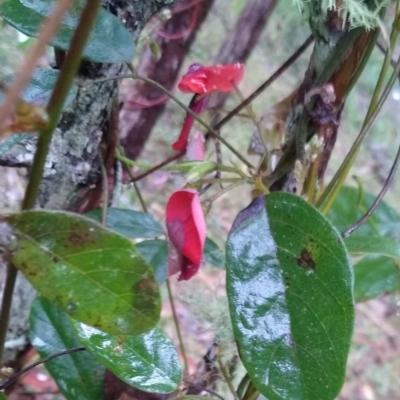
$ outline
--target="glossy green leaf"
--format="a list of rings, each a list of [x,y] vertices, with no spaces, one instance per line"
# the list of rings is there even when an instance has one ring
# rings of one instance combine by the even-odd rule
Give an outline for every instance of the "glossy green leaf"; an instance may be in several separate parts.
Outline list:
[[[354,265],[354,277],[355,281],[354,288],[354,297],[357,302],[369,300],[390,292],[400,289],[400,277],[399,268],[393,260],[387,257],[373,255],[365,257]]]
[[[113,63],[118,63],[131,62],[134,54],[134,48],[132,39],[130,34],[117,17],[108,12],[102,7],[98,13],[93,30],[90,35],[83,53],[83,57],[94,62]],[[18,0],[5,0],[0,7],[0,14],[4,20],[21,32],[28,36],[36,36],[43,22],[44,17],[49,15],[55,4],[55,0],[34,0],[30,1]],[[51,45],[64,50],[68,50],[71,39],[80,17],[85,1],[81,0],[76,0],[64,18],[60,28],[54,39],[52,40]]]
[[[29,103],[33,103],[39,106],[46,106],[50,97],[56,81],[59,75],[59,71],[50,69],[36,69],[33,74],[30,81],[22,93],[21,98]],[[0,145],[0,155],[4,154],[17,144],[19,143],[31,135],[31,133],[22,133],[18,134],[14,134]],[[70,89],[67,99],[64,106],[68,106],[76,96],[77,91],[77,87],[74,83]],[[8,85],[14,80],[14,75],[6,75],[1,78],[4,83]],[[0,105],[4,99],[4,93],[0,91]]]
[[[367,211],[375,199],[375,196],[367,193],[363,194],[359,200],[360,194],[358,188],[348,187],[343,187],[328,213],[327,217],[338,230],[341,233],[360,219]],[[371,217],[358,229],[350,236],[374,236],[381,235],[396,240],[400,240],[400,216],[395,210],[384,202],[381,202]]]
[[[354,303],[352,294],[353,280],[351,267],[341,238],[325,217],[299,197],[277,192],[254,200],[250,206],[239,214],[234,223],[227,242],[226,260],[228,297],[234,333],[242,360],[254,384],[260,392],[270,400],[329,400],[335,398],[343,383],[354,323]]]
[[[113,336],[81,323],[73,322],[78,336],[88,351],[119,378],[128,384],[141,390],[159,393],[169,393],[174,391],[180,383],[182,376],[182,372],[177,353],[172,343],[160,328],[155,328],[141,335],[131,336]]]
[[[103,383],[105,368],[92,355],[85,351],[61,356],[53,359],[45,363],[47,369],[56,382],[63,395],[69,400],[100,400],[103,396]],[[69,320],[68,316],[43,297],[39,297],[33,301],[30,318],[30,339],[31,343],[42,357],[49,356],[67,349],[82,347],[82,343],[78,340]]]
[[[206,238],[203,256],[206,262],[215,267],[220,268],[224,268],[225,266],[225,255],[215,242],[209,238]]]
[[[150,214],[127,209],[109,208],[107,212],[107,217],[106,224],[108,228],[120,234],[129,238],[153,238],[164,234],[163,228]],[[102,211],[98,209],[88,212],[86,216],[100,222],[101,220]]]
[[[168,243],[164,240],[156,239],[151,240],[146,240],[141,242],[136,245],[137,250],[140,252],[143,257],[153,268],[154,273],[156,281],[159,285],[163,283],[167,280],[168,276]]]
[[[25,276],[39,292],[72,317],[112,334],[137,334],[145,332],[157,324],[160,312],[160,300],[158,288],[151,268],[129,240],[104,228],[99,224],[79,215],[65,212],[39,211],[27,211],[4,218],[11,228],[13,241],[10,245],[12,254],[11,261]]]

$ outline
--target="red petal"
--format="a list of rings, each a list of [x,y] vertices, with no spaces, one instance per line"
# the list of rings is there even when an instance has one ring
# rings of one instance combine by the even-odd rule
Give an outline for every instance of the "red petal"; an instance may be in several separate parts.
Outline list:
[[[178,151],[185,151],[188,145],[189,135],[194,122],[194,118],[191,114],[187,114],[184,121],[180,134],[178,138],[172,145],[172,149]],[[204,96],[200,98],[196,94],[192,99],[189,105],[190,109],[197,114],[201,112],[205,104],[205,100]]]
[[[178,259],[180,259],[181,273],[179,280],[186,280],[191,278],[199,269],[202,258],[206,233],[206,225],[198,193],[194,190],[188,189],[183,189],[173,193],[168,202],[166,210],[166,222],[168,234],[171,242],[178,252]]]
[[[244,64],[239,63],[225,65],[203,66],[200,64],[193,64],[189,69],[186,75],[184,75],[178,85],[179,90],[185,93],[192,93],[203,94],[217,91],[226,92],[233,90],[232,81],[236,84],[240,83],[244,74]]]

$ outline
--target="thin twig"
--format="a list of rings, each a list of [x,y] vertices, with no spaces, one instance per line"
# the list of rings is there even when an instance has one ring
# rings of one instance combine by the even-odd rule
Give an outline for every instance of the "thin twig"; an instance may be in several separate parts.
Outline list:
[[[225,400],[223,397],[214,391],[203,386],[187,380],[183,379],[182,381],[186,384],[191,386],[199,390],[207,392],[217,397],[221,400]],[[193,396],[195,396],[194,394]]]
[[[148,210],[141,192],[139,186],[138,188],[138,184],[135,182],[133,183],[135,191],[137,195],[142,208],[145,213],[148,213]]]
[[[389,174],[383,186],[381,191],[371,206],[368,210],[357,222],[347,229],[340,235],[343,237],[347,237],[357,229],[372,215],[383,199],[392,183],[398,167],[400,160],[400,145],[396,157],[392,166]]]
[[[13,82],[8,88],[3,106],[0,109],[0,136],[6,137],[12,133],[10,132],[3,132],[3,128],[19,97],[22,91],[28,82],[31,76],[33,71],[36,67],[38,58],[43,54],[48,44],[58,29],[63,17],[70,7],[74,0],[59,0],[56,4],[54,11],[45,21],[31,50],[25,59],[24,63],[18,72]]]
[[[218,192],[214,195],[208,199],[203,200],[202,203],[211,203],[215,201],[218,198],[234,188],[239,186],[245,182],[244,180],[240,180],[240,181],[235,182]]]
[[[156,171],[161,169],[168,164],[181,158],[185,155],[185,152],[180,152],[170,157],[161,163],[144,172],[143,173],[138,175],[131,178],[131,182],[136,182],[146,177]],[[124,162],[123,160],[120,161]]]
[[[287,68],[291,66],[303,53],[313,41],[313,37],[311,34],[306,40],[269,78],[247,98],[213,127],[215,130],[219,130],[223,126],[248,105],[272,84],[279,77],[285,72]]]
[[[223,363],[220,352],[220,347],[218,347],[217,352],[217,360],[219,367],[220,370],[227,385],[235,400],[240,400],[236,391],[234,387],[231,379]]]
[[[222,143],[240,160],[249,168],[253,168],[250,162],[226,140],[217,132],[218,131],[207,124],[207,123],[188,107],[183,103],[174,95],[160,84],[153,80],[138,74],[134,77],[136,78],[150,84],[169,96],[169,97],[189,114],[210,133],[215,137]]]
[[[168,278],[166,282],[168,294],[174,321],[175,326],[177,333],[180,348],[183,360],[184,360],[184,369],[187,374],[188,368],[188,363],[186,355],[186,353],[182,336],[180,328],[179,319],[178,319],[176,310],[173,296],[169,280]]]
[[[43,358],[35,362],[16,373],[14,374],[3,383],[0,386],[0,390],[4,390],[8,387],[14,382],[22,375],[37,366],[48,361],[61,356],[70,354],[83,351],[86,351],[86,349],[82,347],[77,347],[79,348],[73,348],[65,350],[59,352]]]
[[[100,164],[102,183],[102,199],[103,203],[102,205],[101,224],[106,227],[107,217],[107,213],[109,201],[108,180],[107,172],[103,158],[99,153]]]

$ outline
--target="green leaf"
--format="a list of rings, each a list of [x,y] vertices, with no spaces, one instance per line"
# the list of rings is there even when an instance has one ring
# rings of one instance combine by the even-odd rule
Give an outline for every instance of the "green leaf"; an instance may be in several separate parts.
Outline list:
[[[175,347],[161,329],[155,328],[141,335],[131,336],[112,336],[87,325],[73,321],[73,325],[80,339],[88,351],[119,378],[128,384],[141,390],[159,393],[169,393],[174,391],[180,382],[183,375]]]
[[[344,242],[349,253],[358,254],[371,254],[382,255],[396,259],[400,259],[400,245],[393,241],[384,237],[376,237],[350,236],[346,238],[345,237]]]
[[[391,258],[381,256],[371,255],[365,257],[360,261],[354,265],[354,277],[355,281],[354,288],[354,294],[356,302],[364,301],[392,292],[400,288],[400,277],[398,268]]]
[[[234,223],[227,242],[226,260],[228,297],[233,328],[242,360],[256,388],[270,400],[329,400],[335,398],[343,384],[354,321],[354,303],[352,293],[353,281],[352,272],[342,240],[330,223],[314,208],[298,197],[284,193],[275,192],[264,198],[260,197],[238,215]]]
[[[343,187],[340,192],[328,213],[327,217],[338,230],[341,233],[360,219],[367,211],[375,199],[375,196],[364,192],[360,201],[360,194],[358,188],[348,187]],[[398,240],[400,239],[400,216],[392,207],[388,206],[385,202],[381,202],[371,217],[358,229],[350,236],[383,236]]]
[[[54,379],[63,395],[69,400],[99,400],[103,398],[103,382],[105,369],[92,355],[85,351],[61,356],[46,362],[46,368]],[[67,349],[82,347],[81,342],[77,339],[67,315],[57,308],[49,301],[43,297],[39,297],[33,301],[30,317],[30,341],[42,358]]]
[[[0,392],[0,400],[8,400],[8,399],[4,393],[2,392]]]
[[[392,240],[381,237],[357,236],[350,236],[346,238],[345,237],[344,242],[349,253],[358,254],[377,254],[393,258],[400,259],[400,246]]]
[[[112,334],[137,334],[145,332],[155,326],[158,321],[160,312],[160,296],[152,270],[129,240],[106,229],[97,223],[79,215],[65,212],[45,211],[28,211],[6,217],[4,221],[8,223],[12,231],[13,242],[9,245],[12,263],[18,268],[39,292],[72,317]]]
[[[59,71],[50,69],[36,69],[33,74],[30,81],[22,93],[21,98],[29,103],[33,103],[39,106],[46,106],[50,97],[56,81],[59,75]],[[0,144],[0,155],[4,154],[17,144],[33,134],[30,133],[22,133],[13,135],[6,141]],[[68,106],[76,96],[77,91],[77,87],[74,83],[71,87],[66,101],[64,107]],[[15,75],[6,75],[1,78],[4,83],[8,86],[14,79]],[[4,100],[4,93],[0,91],[0,105]]]
[[[205,243],[204,249],[204,253],[203,255],[206,262],[215,267],[220,268],[224,268],[225,266],[225,256],[221,249],[218,246],[214,241],[207,237]]]
[[[137,244],[136,247],[143,257],[153,268],[154,273],[156,281],[160,285],[166,281],[168,277],[168,243],[164,240],[154,239],[150,240],[143,241]]]
[[[350,253],[358,254],[362,253],[371,255],[364,258],[354,266],[355,281],[354,288],[355,301],[364,301],[395,290],[399,287],[399,279],[398,268],[393,258],[398,258],[400,253],[398,244],[400,237],[400,217],[396,210],[389,206],[385,202],[381,202],[371,217],[349,237],[344,240],[346,247]],[[359,220],[366,212],[374,201],[375,196],[367,193],[360,195],[359,189],[350,187],[344,187],[339,194],[327,216],[337,228],[341,232]],[[392,258],[386,258],[379,255],[384,255]]]
[[[32,75],[29,84],[27,85],[22,93],[21,98],[29,103],[33,103],[39,106],[46,106],[49,100],[55,84],[58,78],[60,72],[58,70],[50,69],[36,69]],[[70,89],[64,107],[68,106],[73,101],[76,96],[78,88],[76,84],[73,84]],[[15,78],[15,74],[3,76],[1,79],[6,85],[10,85]],[[0,102],[3,102],[4,98],[4,93],[0,91]]]
[[[118,63],[131,62],[134,54],[134,48],[132,39],[130,34],[117,17],[108,12],[102,7],[98,13],[93,30],[90,35],[83,53],[83,57],[94,62],[111,63]],[[49,15],[54,8],[55,0],[34,0],[30,1],[20,0],[5,0],[0,7],[0,14],[9,24],[28,36],[36,37],[45,17]],[[68,50],[72,36],[78,23],[81,13],[85,4],[84,0],[76,0],[71,7],[65,16],[59,30],[51,43],[52,46],[59,48],[63,50]]]
[[[127,209],[109,208],[107,212],[107,217],[106,224],[108,228],[120,234],[129,238],[153,238],[164,234],[162,227],[150,214]],[[100,222],[101,220],[102,211],[98,209],[87,213],[86,216]]]

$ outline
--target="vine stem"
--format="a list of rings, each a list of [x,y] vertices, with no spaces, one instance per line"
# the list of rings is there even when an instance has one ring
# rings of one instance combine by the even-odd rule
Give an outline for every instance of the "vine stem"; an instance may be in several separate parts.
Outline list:
[[[219,122],[215,125],[214,129],[218,130],[233,118],[237,114],[250,104],[261,94],[274,82],[299,58],[313,41],[314,39],[311,34],[302,45],[280,66],[269,78],[248,97],[242,102],[234,109],[230,112]]]
[[[79,348],[73,348],[65,350],[59,352],[43,358],[35,362],[14,374],[9,378],[2,384],[0,386],[0,390],[3,390],[10,386],[10,385],[22,375],[37,366],[48,361],[61,356],[70,354],[83,351],[86,351],[86,349],[82,347],[77,347]]]
[[[55,129],[62,111],[63,105],[66,99],[71,85],[79,67],[83,50],[95,20],[99,8],[102,0],[91,0],[86,3],[71,42],[70,49],[67,54],[51,96],[47,107],[47,111],[49,116],[49,123],[47,127],[39,131],[37,149],[34,158],[31,172],[22,206],[22,210],[28,210],[34,208],[42,177],[45,163],[53,133]],[[13,293],[17,274],[17,270],[13,265],[9,264],[3,296],[0,317],[0,363],[2,359]]]
[[[174,95],[157,82],[149,78],[142,76],[138,74],[135,74],[135,79],[138,79],[150,84],[169,96],[169,97],[189,114],[209,132],[228,148],[231,152],[249,168],[253,169],[252,165],[246,158],[242,156],[240,152],[236,150],[233,146],[214,129],[188,107],[184,104]]]
[[[164,93],[189,114],[198,122],[210,132],[215,137],[219,140],[240,160],[249,168],[253,169],[252,164],[244,157],[224,138],[214,129],[208,124],[200,117],[188,107],[183,103],[172,93],[157,82],[151,79],[144,76],[138,74],[132,69],[134,72],[131,74],[120,75],[115,77],[101,79],[90,82],[92,84],[99,83],[110,80],[132,79],[136,79],[141,80],[155,87]]]
[[[394,162],[392,166],[389,174],[387,178],[381,191],[371,206],[365,214],[354,224],[343,232],[341,236],[343,237],[347,237],[362,225],[372,215],[383,199],[386,194],[392,183],[398,167],[400,160],[400,145]]]
[[[170,284],[169,279],[167,279],[166,284],[170,303],[174,322],[178,337],[179,344],[183,360],[184,360],[184,368],[186,374],[188,371],[188,363],[184,344],[181,332],[179,321],[176,310],[173,295]]]
[[[238,395],[233,385],[232,381],[224,364],[223,363],[220,350],[220,345],[217,350],[217,361],[222,374],[225,381],[227,385],[235,400],[240,400]]]

